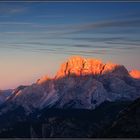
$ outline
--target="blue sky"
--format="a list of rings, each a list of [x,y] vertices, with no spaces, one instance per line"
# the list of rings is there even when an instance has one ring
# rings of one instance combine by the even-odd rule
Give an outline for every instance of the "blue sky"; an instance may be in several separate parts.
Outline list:
[[[140,57],[140,3],[136,2],[87,2],[18,2],[0,2],[0,66],[1,70],[0,77],[0,88],[13,88],[20,84],[29,84],[33,82],[41,76],[47,74],[53,76],[56,72],[60,64],[71,55],[78,55],[102,59],[104,62],[111,61],[115,63],[123,64],[129,69],[140,69],[139,61]]]

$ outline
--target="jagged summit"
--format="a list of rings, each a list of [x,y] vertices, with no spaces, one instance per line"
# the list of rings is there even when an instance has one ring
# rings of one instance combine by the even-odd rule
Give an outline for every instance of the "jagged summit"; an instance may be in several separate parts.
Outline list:
[[[89,75],[99,75],[115,72],[117,74],[124,75],[128,75],[128,72],[126,68],[122,65],[115,64],[111,63],[108,63],[104,64],[101,60],[90,58],[84,58],[80,56],[73,56],[69,58],[66,62],[62,64],[59,70],[56,75],[56,78],[58,78],[66,76],[73,75],[73,74],[78,76]]]
[[[41,77],[41,78],[37,80],[36,84],[40,85],[44,83],[49,80],[54,79],[62,78],[67,76],[74,75],[78,76],[93,75],[99,75],[99,76],[107,74],[112,74],[120,77],[129,76],[136,79],[140,79],[140,71],[136,70],[133,70],[129,72],[128,71],[123,65],[115,64],[111,62],[103,63],[100,59],[90,58],[86,58],[79,56],[72,56],[66,60],[60,67],[60,68],[57,73],[56,72],[55,78],[50,78],[50,77],[46,75]]]

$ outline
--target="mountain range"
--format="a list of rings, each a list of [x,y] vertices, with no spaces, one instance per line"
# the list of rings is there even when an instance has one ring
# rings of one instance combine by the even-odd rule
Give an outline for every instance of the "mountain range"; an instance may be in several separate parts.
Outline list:
[[[122,65],[111,63],[104,63],[100,60],[95,59],[91,58],[84,58],[80,56],[74,56],[65,61],[59,69],[54,77],[44,76],[39,79],[31,85],[27,86],[20,86],[13,90],[1,91],[0,96],[0,137],[120,137],[139,137],[140,128],[135,130],[137,135],[127,135],[133,130],[129,129],[127,133],[120,131],[120,127],[122,128],[131,125],[123,116],[129,112],[133,112],[133,107],[135,103],[140,97],[140,71],[136,70],[129,71]],[[126,115],[129,119],[133,118],[134,114],[132,115]],[[129,110],[130,107],[130,111],[125,111],[126,109]],[[136,114],[135,118],[140,114]],[[87,130],[84,130],[86,126]],[[136,106],[140,106],[139,104]]]

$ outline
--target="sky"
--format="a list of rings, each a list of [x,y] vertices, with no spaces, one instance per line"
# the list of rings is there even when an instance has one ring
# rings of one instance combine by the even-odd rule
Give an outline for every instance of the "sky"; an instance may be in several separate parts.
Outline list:
[[[128,70],[135,69],[140,69],[139,60],[140,62],[140,3],[138,2],[68,2],[0,2],[0,89],[16,88],[19,85],[27,85],[33,83],[39,78],[44,75],[54,76],[61,64],[69,57],[73,55],[79,55],[85,57],[90,57],[100,59],[104,62],[112,62],[124,65]]]

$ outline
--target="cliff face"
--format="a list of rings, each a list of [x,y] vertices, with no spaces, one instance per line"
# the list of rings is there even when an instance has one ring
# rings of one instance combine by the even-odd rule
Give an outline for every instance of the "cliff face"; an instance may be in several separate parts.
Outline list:
[[[138,79],[140,79],[140,71],[138,70],[133,70],[128,73],[132,76],[131,77]]]
[[[95,59],[88,58],[84,58],[77,56],[73,57],[72,57],[67,60],[69,61],[67,61],[61,65],[60,70],[57,72],[56,77],[56,78],[60,78],[65,76],[74,75],[80,76],[89,75],[101,75],[109,73],[111,73],[115,72],[117,74],[124,75],[128,75],[128,71],[127,70],[124,66],[111,63],[107,63],[107,64],[102,63],[102,61]]]

